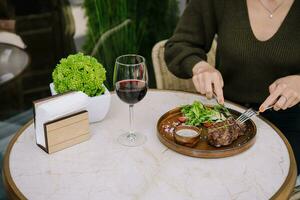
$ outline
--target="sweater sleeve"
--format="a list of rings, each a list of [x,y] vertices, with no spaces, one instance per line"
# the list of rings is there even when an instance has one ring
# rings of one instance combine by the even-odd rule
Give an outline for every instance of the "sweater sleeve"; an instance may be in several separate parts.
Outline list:
[[[215,1],[211,0],[190,0],[180,20],[172,37],[168,41],[165,46],[165,59],[169,69],[172,73],[178,77],[183,78],[192,78],[192,70],[195,64],[202,60],[207,60],[206,54],[210,49],[212,42],[217,31],[217,25],[218,25],[216,12],[215,7]],[[218,0],[219,5],[223,1]]]

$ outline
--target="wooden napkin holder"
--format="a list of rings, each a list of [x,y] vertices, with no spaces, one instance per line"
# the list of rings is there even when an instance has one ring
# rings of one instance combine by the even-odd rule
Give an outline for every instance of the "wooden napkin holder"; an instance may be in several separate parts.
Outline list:
[[[49,154],[56,152],[87,140],[90,138],[88,112],[86,111],[81,111],[81,112],[61,118],[45,123],[44,126],[45,140],[46,146],[44,147],[38,144],[37,145]]]

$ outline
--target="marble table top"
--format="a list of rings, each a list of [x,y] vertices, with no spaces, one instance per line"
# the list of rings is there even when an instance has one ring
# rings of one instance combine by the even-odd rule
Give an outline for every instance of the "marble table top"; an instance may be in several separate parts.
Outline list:
[[[136,199],[149,200],[157,199],[170,200],[184,200],[199,199],[212,200],[217,199],[252,200],[257,199],[261,200],[270,199],[279,189],[289,174],[290,159],[287,147],[281,138],[272,127],[257,117],[252,118],[257,126],[256,143],[248,150],[238,155],[230,157],[217,159],[204,159],[185,156],[177,153],[165,147],[156,136],[156,124],[160,116],[169,110],[181,105],[191,103],[195,100],[200,100],[206,103],[215,103],[195,94],[166,91],[150,90],[145,98],[134,107],[135,121],[135,129],[147,136],[147,141],[144,145],[137,147],[127,147],[120,145],[117,141],[117,137],[129,129],[128,114],[128,105],[121,102],[113,93],[110,112],[102,122],[91,124],[91,139],[85,142],[56,153],[48,155],[35,144],[34,131],[32,124],[26,128],[13,145],[9,158],[9,168],[12,179],[16,186],[25,197],[32,200],[38,199],[59,200],[93,199],[126,200]],[[239,111],[244,110],[226,102],[226,106]]]

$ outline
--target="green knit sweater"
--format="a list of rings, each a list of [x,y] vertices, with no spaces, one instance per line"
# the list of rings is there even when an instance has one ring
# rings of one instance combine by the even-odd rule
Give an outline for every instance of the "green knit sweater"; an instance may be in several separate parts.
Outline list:
[[[248,15],[246,0],[191,0],[179,22],[174,34],[169,40],[166,45],[165,54],[165,59],[171,72],[177,76],[183,78],[192,78],[192,69],[196,63],[202,60],[206,60],[206,54],[210,49],[213,39],[217,33],[217,40],[216,67],[222,74],[224,81],[224,94],[225,98],[233,101],[247,103],[260,103],[269,95],[268,86],[277,79],[286,76],[291,75],[300,74],[300,0],[295,0],[288,14],[277,32],[268,41],[259,41],[252,32]]]

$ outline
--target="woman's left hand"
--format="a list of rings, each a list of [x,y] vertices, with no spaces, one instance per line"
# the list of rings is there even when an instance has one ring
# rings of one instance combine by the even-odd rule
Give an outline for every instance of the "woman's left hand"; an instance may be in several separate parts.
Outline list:
[[[288,76],[281,78],[277,80],[269,86],[269,90],[270,94],[267,98],[262,104],[259,109],[260,112],[264,112],[266,108],[272,105],[274,105],[273,109],[277,111],[281,109],[284,110],[288,108],[292,107],[300,102],[300,75],[291,75],[293,76]]]

